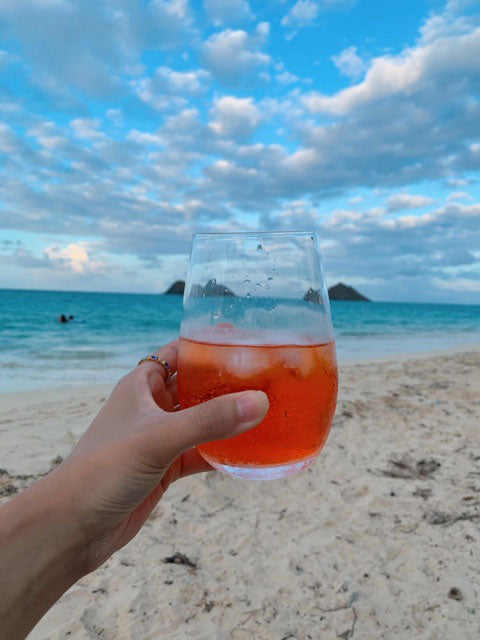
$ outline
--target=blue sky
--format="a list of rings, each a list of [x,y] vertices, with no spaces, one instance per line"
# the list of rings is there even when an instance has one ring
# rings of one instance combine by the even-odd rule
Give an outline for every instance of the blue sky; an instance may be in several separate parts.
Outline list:
[[[202,0],[81,0],[0,0],[0,287],[158,292],[185,273],[192,232],[315,228],[319,235],[329,285],[342,280],[375,299],[480,303],[480,9],[477,2],[424,0],[393,2],[370,0]]]

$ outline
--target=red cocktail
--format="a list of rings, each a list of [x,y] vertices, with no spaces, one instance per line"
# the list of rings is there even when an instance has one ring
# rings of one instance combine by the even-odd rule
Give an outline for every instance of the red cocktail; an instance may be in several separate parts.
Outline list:
[[[319,256],[318,240],[313,232],[254,232],[256,233],[200,234],[194,236],[184,297],[184,316],[181,327],[178,360],[178,394],[181,407],[185,408],[225,394],[247,390],[262,390],[269,396],[270,407],[265,419],[250,431],[226,440],[211,442],[198,447],[200,454],[214,467],[234,476],[255,479],[281,478],[308,466],[323,447],[331,426],[337,398],[337,370],[328,296]]]
[[[334,343],[307,345],[252,346],[248,345],[214,344],[182,338],[180,342],[178,367],[180,372],[178,383],[179,399],[182,407],[188,407],[227,393],[251,389],[263,390],[269,396],[270,408],[266,418],[254,429],[230,439],[203,444],[197,448],[209,463],[227,469],[245,467],[247,473],[253,468],[271,467],[274,475],[276,467],[288,466],[293,472],[310,464],[325,443],[332,423],[337,397],[337,369]]]

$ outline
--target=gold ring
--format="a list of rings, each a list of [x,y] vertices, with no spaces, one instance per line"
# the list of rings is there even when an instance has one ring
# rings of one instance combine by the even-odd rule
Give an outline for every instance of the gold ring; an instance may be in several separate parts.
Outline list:
[[[166,361],[162,359],[155,355],[147,355],[139,360],[137,366],[144,362],[149,361],[157,363],[163,367],[167,375],[166,382],[172,377],[173,373],[170,367]]]

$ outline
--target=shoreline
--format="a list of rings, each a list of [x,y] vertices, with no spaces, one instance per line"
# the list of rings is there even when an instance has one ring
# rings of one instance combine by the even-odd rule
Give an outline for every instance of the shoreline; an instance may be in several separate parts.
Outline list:
[[[339,363],[339,367],[343,367],[364,364],[368,364],[394,362],[402,362],[408,360],[422,360],[439,357],[447,356],[451,356],[464,353],[476,353],[480,352],[480,343],[467,343],[459,345],[453,346],[442,349],[437,349],[421,351],[403,352],[393,353],[382,355],[374,355],[371,357],[364,356],[359,358],[351,357],[343,358]]]
[[[480,343],[466,343],[461,345],[427,351],[416,351],[378,355],[340,358],[337,356],[339,370],[361,365],[369,365],[402,362],[413,360],[427,360],[433,358],[449,356],[465,353],[480,353]],[[32,400],[41,400],[45,393],[55,392],[88,393],[86,394],[101,392],[109,394],[121,376],[110,383],[103,382],[84,384],[77,384],[47,385],[30,389],[22,389],[7,391],[0,391],[0,400],[14,399],[18,396],[31,395]]]

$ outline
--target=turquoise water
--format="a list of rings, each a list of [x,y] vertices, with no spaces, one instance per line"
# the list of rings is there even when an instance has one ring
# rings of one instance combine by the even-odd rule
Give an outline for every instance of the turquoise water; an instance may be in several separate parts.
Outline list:
[[[20,390],[102,382],[112,383],[131,369],[141,356],[152,352],[160,345],[177,336],[183,311],[181,296],[33,291],[0,290],[0,391]],[[431,304],[340,302],[332,301],[332,314],[340,361],[374,358],[402,353],[442,349],[462,345],[480,344],[480,306]],[[56,319],[61,313],[74,315],[74,322],[61,325]]]

